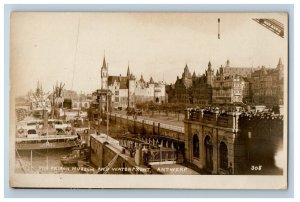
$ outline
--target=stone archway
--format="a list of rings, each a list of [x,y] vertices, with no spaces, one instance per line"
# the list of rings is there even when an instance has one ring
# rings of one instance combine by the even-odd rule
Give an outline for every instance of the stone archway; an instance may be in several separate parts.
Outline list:
[[[228,149],[226,144],[222,141],[220,144],[219,148],[220,164],[220,168],[226,170],[228,169]]]
[[[205,161],[205,167],[208,171],[212,171],[213,169],[213,147],[211,137],[208,135],[207,135],[204,140],[204,145]]]
[[[198,158],[200,157],[199,148],[199,139],[197,134],[194,134],[193,137],[193,156],[194,158]]]

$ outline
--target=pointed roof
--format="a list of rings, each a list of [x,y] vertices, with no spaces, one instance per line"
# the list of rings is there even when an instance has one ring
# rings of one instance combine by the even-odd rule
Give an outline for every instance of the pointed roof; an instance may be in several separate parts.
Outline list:
[[[154,81],[151,75],[150,80],[149,84],[150,83],[154,83]]]
[[[226,62],[226,66],[224,67],[229,67],[230,65],[230,61],[228,59]]]
[[[104,55],[102,68],[107,68],[106,63],[105,57]]]
[[[281,65],[282,65],[282,61],[280,56],[278,64]]]
[[[128,62],[127,75],[128,76],[132,75],[130,73],[130,71],[129,64]]]
[[[187,64],[186,64],[184,69],[185,71],[188,70],[189,71]]]
[[[194,70],[192,77],[194,77],[195,79],[196,75],[196,74]]]
[[[208,66],[208,70],[211,71],[211,62],[209,60]]]
[[[141,76],[140,80],[141,82],[145,82],[143,78],[143,77],[142,73]]]
[[[190,78],[191,76],[191,74],[187,65],[186,63],[184,70],[184,71],[182,76],[186,78]]]

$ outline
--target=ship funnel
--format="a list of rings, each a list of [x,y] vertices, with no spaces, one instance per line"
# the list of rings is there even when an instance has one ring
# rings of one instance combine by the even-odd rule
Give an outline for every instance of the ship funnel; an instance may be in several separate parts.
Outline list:
[[[48,111],[47,110],[43,110],[43,116],[44,128],[47,128],[48,126]]]

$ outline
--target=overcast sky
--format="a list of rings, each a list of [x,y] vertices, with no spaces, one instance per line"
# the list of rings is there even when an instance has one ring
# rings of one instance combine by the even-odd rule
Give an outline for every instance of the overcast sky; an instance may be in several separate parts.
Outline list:
[[[50,91],[56,81],[66,83],[65,88],[88,93],[100,87],[100,70],[105,51],[106,60],[109,64],[109,75],[125,75],[129,63],[130,69],[138,79],[142,73],[146,81],[152,76],[155,81],[163,80],[169,83],[174,83],[178,75],[180,78],[186,63],[191,71],[197,74],[203,74],[210,59],[215,70],[229,58],[231,66],[244,67],[263,65],[270,67],[275,67],[280,56],[286,66],[287,59],[287,39],[280,37],[252,20],[252,18],[272,18],[276,19],[284,24],[286,36],[287,17],[284,13],[263,13],[257,14],[203,13],[14,13],[11,18],[11,75],[13,90],[17,95],[26,94],[30,89],[34,89],[39,79],[42,83],[45,90]],[[218,39],[218,18],[220,18],[221,39]]]

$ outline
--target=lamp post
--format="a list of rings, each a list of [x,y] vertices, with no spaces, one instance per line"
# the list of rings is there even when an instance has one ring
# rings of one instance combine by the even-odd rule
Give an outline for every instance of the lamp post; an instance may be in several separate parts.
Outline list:
[[[108,107],[109,101],[108,103],[109,96],[109,92],[107,87],[106,98],[106,102],[107,100],[106,106],[107,110],[106,108],[106,115],[107,129],[107,138],[108,140],[108,136],[109,134],[108,135],[109,131],[109,126],[108,111]]]
[[[99,109],[98,118],[98,132],[100,135],[100,125],[101,121],[100,120],[102,115],[101,111],[102,113],[102,96],[100,91],[98,91],[97,96],[99,96],[98,111]]]

